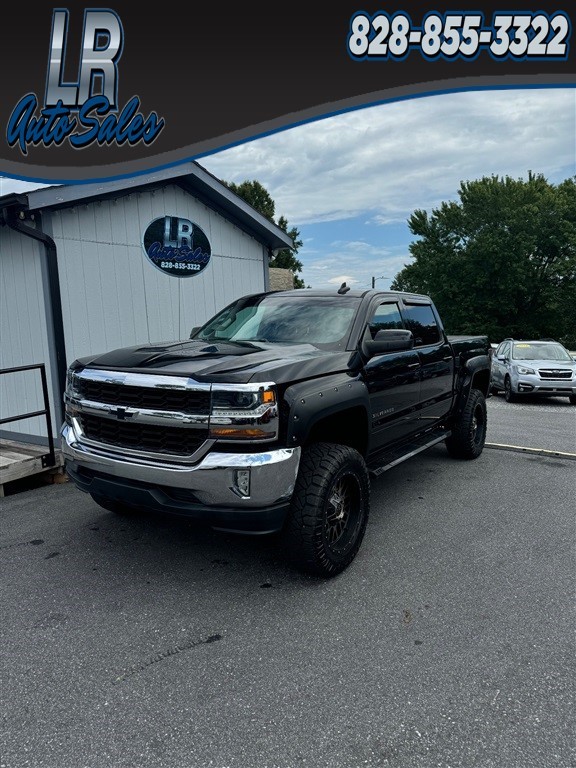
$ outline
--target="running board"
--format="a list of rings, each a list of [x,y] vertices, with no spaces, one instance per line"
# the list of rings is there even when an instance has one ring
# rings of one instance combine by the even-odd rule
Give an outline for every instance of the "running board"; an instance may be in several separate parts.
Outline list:
[[[425,434],[386,453],[375,459],[374,462],[369,463],[368,467],[370,474],[377,476],[419,453],[443,441],[452,433],[444,428]]]

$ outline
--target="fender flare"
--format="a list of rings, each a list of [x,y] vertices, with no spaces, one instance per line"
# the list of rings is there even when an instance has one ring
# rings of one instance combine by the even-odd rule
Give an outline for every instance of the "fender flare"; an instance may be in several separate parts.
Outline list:
[[[364,382],[359,379],[336,374],[317,380],[303,381],[288,387],[284,394],[284,401],[288,408],[287,438],[286,443],[288,447],[302,445],[305,441],[314,425],[323,419],[354,407],[359,407],[366,412],[368,426],[370,422],[369,415],[370,414],[368,390]]]
[[[455,406],[453,410],[453,419],[457,419],[461,414],[466,404],[475,377],[479,372],[486,371],[488,378],[487,386],[489,389],[490,373],[490,363],[488,355],[478,355],[464,362],[460,370],[460,374],[456,382],[455,390]],[[488,392],[482,392],[486,396]]]

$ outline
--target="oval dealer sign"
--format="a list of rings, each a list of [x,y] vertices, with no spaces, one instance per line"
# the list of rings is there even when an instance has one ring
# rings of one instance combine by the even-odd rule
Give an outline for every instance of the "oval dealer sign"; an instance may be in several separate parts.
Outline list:
[[[169,275],[179,277],[190,277],[200,274],[209,264],[211,256],[211,247],[208,239],[203,230],[196,224],[187,219],[174,216],[166,216],[152,220],[143,234],[143,248],[148,258],[156,268]]]

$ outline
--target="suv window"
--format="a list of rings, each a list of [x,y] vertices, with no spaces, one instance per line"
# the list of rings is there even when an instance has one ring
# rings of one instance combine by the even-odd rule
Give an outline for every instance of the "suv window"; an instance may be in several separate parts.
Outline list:
[[[569,354],[563,346],[557,343],[547,342],[518,342],[513,345],[512,350],[512,357],[516,360],[546,360],[562,362],[573,362]]]
[[[404,314],[406,319],[406,327],[414,333],[414,346],[421,346],[438,343],[440,340],[440,331],[431,305],[421,304],[414,304],[405,306]]]

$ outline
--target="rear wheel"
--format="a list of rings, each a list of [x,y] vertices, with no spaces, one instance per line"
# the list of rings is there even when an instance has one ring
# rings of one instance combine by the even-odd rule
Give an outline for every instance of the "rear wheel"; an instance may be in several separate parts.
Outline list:
[[[283,534],[289,560],[301,571],[327,577],[332,577],[343,571],[354,559],[360,547],[368,521],[370,487],[368,471],[362,456],[351,447],[328,443],[318,443],[304,449],[290,511]]]
[[[510,403],[517,401],[517,395],[513,392],[510,377],[506,376],[504,384],[504,392],[505,400]]]
[[[576,405],[576,395],[570,395],[569,398],[569,400],[572,405]]]
[[[455,458],[470,460],[476,458],[482,453],[485,442],[487,427],[487,416],[486,401],[482,392],[477,389],[471,389],[465,407],[453,427],[451,436],[446,439],[446,446],[450,455]]]

